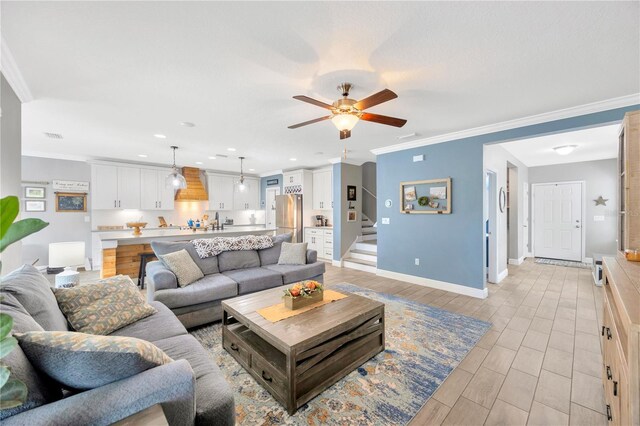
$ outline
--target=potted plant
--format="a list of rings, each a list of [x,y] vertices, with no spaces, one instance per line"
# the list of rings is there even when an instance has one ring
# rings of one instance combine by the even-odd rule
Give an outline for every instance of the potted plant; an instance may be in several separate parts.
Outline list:
[[[25,219],[14,222],[19,212],[19,199],[14,196],[10,196],[0,199],[0,253],[4,251],[8,246],[46,227],[48,223],[36,218]],[[15,379],[10,379],[11,372],[9,367],[0,362],[0,409],[6,409],[19,406],[25,402],[27,395],[27,387],[22,381]],[[17,345],[17,340],[10,334],[13,324],[13,318],[8,314],[0,313],[0,359],[6,357]],[[0,272],[3,264],[0,261]]]
[[[293,310],[301,308],[323,300],[323,288],[322,284],[316,281],[310,280],[300,282],[285,290],[284,291],[284,303],[286,308]]]

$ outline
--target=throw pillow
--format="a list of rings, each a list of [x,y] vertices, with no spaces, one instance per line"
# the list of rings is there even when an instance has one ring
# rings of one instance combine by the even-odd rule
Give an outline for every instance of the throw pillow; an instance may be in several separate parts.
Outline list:
[[[14,334],[21,348],[34,366],[66,387],[80,390],[93,389],[135,375],[151,368],[174,361],[153,344],[136,338],[116,336],[98,336],[74,332],[34,332]]]
[[[175,252],[163,255],[160,255],[162,262],[175,274],[180,287],[184,287],[204,277],[202,270],[198,267],[189,254],[185,249]]]
[[[279,265],[305,265],[306,261],[307,243],[291,243],[283,242],[282,244],[280,256],[278,262]]]
[[[120,276],[107,279],[109,281],[81,285],[71,288],[61,288],[53,290],[59,306],[74,330],[85,333],[101,335],[105,335],[157,312],[151,305],[147,304],[137,287],[128,276]]]
[[[273,242],[273,247],[265,249],[258,250],[261,266],[277,264],[281,251],[281,246],[283,242],[288,242],[289,244],[292,240],[292,233],[287,233],[283,234],[279,234],[272,238]]]

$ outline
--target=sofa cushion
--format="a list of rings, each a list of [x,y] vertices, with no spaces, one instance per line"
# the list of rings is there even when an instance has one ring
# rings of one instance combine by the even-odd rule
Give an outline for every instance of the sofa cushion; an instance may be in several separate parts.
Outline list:
[[[151,244],[152,249],[157,256],[163,255],[181,250],[183,249],[187,251],[194,261],[205,275],[213,274],[219,272],[218,265],[218,259],[216,255],[205,259],[200,259],[195,248],[191,242],[172,242],[152,241]]]
[[[201,344],[192,335],[186,335],[166,339],[155,342],[157,346],[174,359],[184,359],[188,361],[194,371],[196,379],[196,424],[203,425],[228,424],[234,424],[235,420],[234,397],[232,392],[222,373]],[[231,416],[230,418],[219,417],[225,414]]]
[[[15,335],[28,358],[38,369],[67,387],[80,390],[92,389],[133,376],[154,367],[170,363],[172,359],[150,342],[130,337],[116,336],[100,336],[75,332],[53,331],[34,331]]]
[[[287,233],[281,234],[272,237],[273,241],[273,247],[266,249],[258,250],[261,266],[273,264],[277,264],[280,255],[282,243],[285,242],[291,242],[292,238],[292,233]]]
[[[282,275],[284,284],[288,284],[310,279],[319,275],[322,275],[325,271],[325,262],[317,262],[312,264],[298,265],[269,265],[264,268],[280,273]]]
[[[22,381],[27,386],[28,392],[25,403],[17,407],[0,410],[0,420],[53,401],[60,399],[62,395],[60,386],[45,375],[37,371],[29,361],[20,347],[16,346],[9,354],[2,359],[3,364],[7,365],[11,371],[10,380],[17,379]],[[42,327],[33,319],[13,295],[8,293],[0,293],[0,297],[4,298],[0,302],[0,311],[11,316],[13,320],[12,333],[35,331],[44,331]]]
[[[161,259],[166,265],[175,275],[180,287],[185,287],[204,277],[202,272],[185,249],[183,249],[176,252],[169,253],[164,255],[160,255]]]
[[[67,321],[59,308],[55,297],[48,281],[37,269],[30,265],[24,265],[0,279],[0,291],[12,294],[32,317],[36,322],[42,326],[44,330],[57,331],[68,331],[68,326]]]
[[[54,289],[54,293],[61,309],[65,314],[74,330],[85,333],[105,335],[157,312],[151,305],[147,304],[137,287],[128,276],[110,277],[107,282],[88,283],[71,288],[62,288]]]
[[[281,252],[278,262],[279,265],[306,265],[306,257],[307,247],[308,243],[289,243],[283,242]]]
[[[112,336],[124,336],[142,339],[152,342],[170,337],[187,334],[186,329],[170,309],[160,302],[151,302],[150,305],[154,307],[158,312],[117,330],[110,334]]]
[[[238,283],[238,294],[246,294],[282,285],[283,283],[281,274],[275,271],[260,267],[254,268],[242,269],[223,272],[223,274]]]
[[[240,251],[229,251],[221,253],[218,257],[218,263],[220,271],[221,272],[240,269],[252,268],[261,266],[259,256],[256,250],[242,250]]]
[[[155,300],[162,303],[170,308],[175,308],[217,300],[229,298],[238,295],[238,286],[236,282],[225,275],[219,274],[208,275],[194,283],[184,288],[166,289],[156,291],[154,295]]]

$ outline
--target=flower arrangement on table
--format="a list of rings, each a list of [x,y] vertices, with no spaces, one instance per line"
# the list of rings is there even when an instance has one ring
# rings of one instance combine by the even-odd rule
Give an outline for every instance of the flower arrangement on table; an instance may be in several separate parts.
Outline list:
[[[294,310],[323,300],[323,288],[322,284],[316,281],[310,280],[308,281],[303,281],[295,284],[289,288],[285,289],[283,297],[285,306],[290,309]]]

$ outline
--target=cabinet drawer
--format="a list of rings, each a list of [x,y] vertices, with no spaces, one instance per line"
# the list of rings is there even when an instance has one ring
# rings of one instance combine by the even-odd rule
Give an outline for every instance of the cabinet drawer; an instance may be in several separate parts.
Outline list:
[[[284,398],[287,394],[287,384],[283,376],[269,363],[258,356],[254,355],[251,361],[251,368],[256,378],[267,390],[280,396],[280,398]]]
[[[331,249],[325,249],[324,252],[325,257],[329,258],[333,258],[333,250]]]
[[[311,235],[317,236],[322,235],[323,231],[319,229],[306,229],[306,231],[305,232],[310,234]]]
[[[233,332],[229,330],[225,327],[223,327],[223,338],[224,342],[223,347],[240,363],[243,367],[248,368],[250,364],[250,354],[247,348]]]
[[[333,231],[332,229],[330,230],[326,230],[324,231],[325,237],[329,237],[332,238],[333,236]]]
[[[329,237],[325,236],[324,238],[324,242],[326,246],[327,244],[331,245],[333,244],[333,240],[332,236]]]

